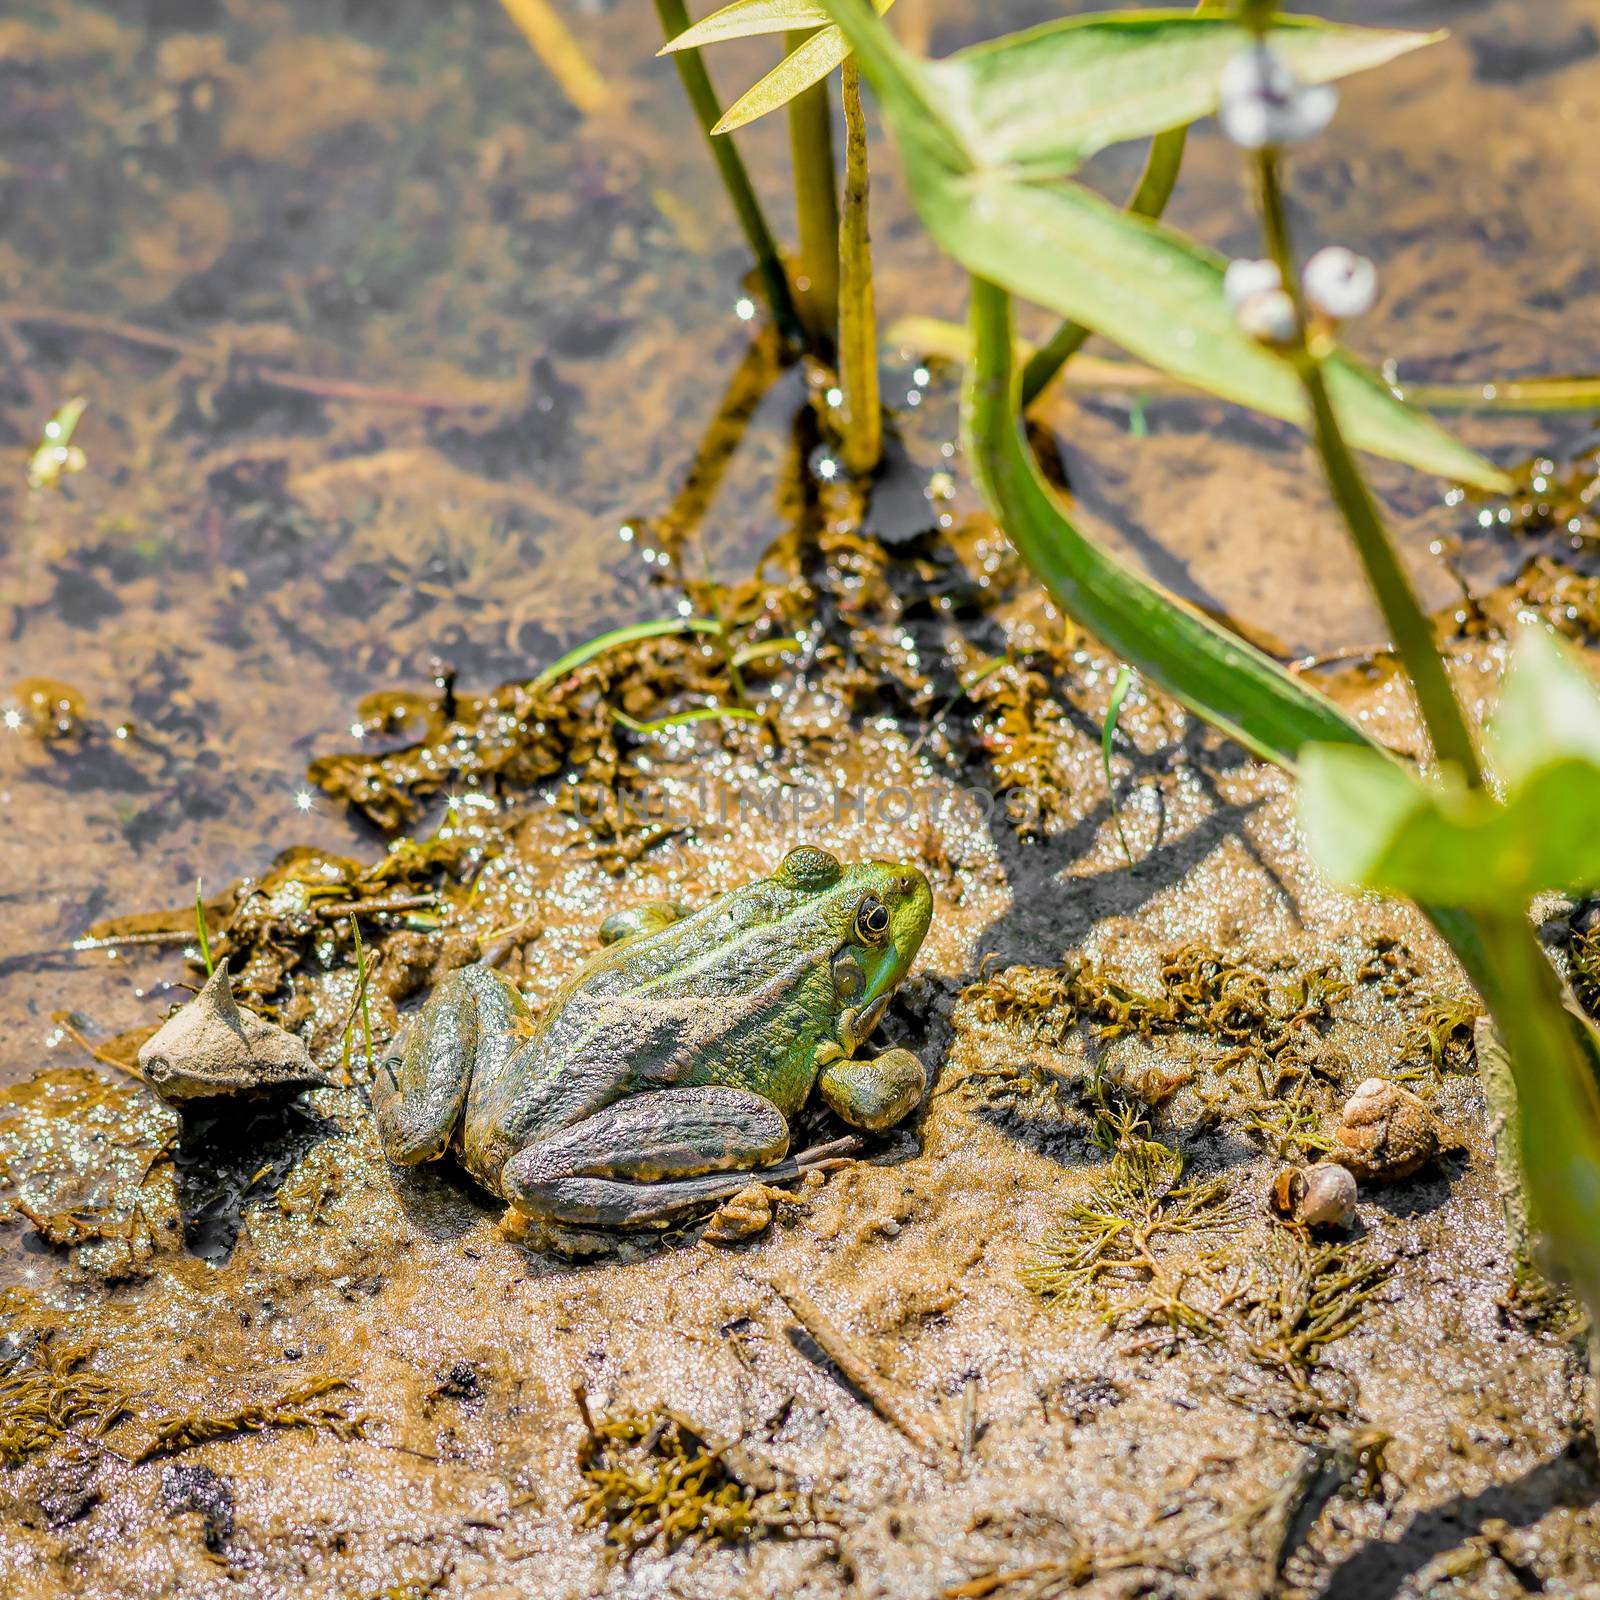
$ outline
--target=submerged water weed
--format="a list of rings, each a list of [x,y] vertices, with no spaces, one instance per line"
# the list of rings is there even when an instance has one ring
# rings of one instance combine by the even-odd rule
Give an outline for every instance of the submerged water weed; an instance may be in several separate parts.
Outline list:
[[[295,1385],[272,1399],[213,1409],[198,1408],[154,1422],[154,1436],[134,1458],[140,1460],[189,1448],[216,1439],[275,1429],[298,1428],[331,1433],[335,1438],[347,1441],[364,1436],[367,1414],[354,1408],[352,1401],[360,1392],[351,1379],[323,1373]]]
[[[1379,935],[1362,958],[1354,976],[1357,985],[1372,985],[1380,998],[1387,1000],[1398,999],[1420,979],[1421,974],[1413,953],[1403,940],[1387,935]]]
[[[96,1352],[88,1343],[62,1343],[49,1334],[24,1334],[20,1346],[0,1358],[0,1462],[11,1468],[44,1450],[81,1423],[95,1436],[102,1433],[129,1408],[130,1395],[115,1381],[83,1369]]]
[[[1233,1397],[1239,1403],[1277,1418],[1305,1442],[1316,1442],[1360,1423],[1359,1392],[1353,1378],[1321,1359],[1329,1347],[1353,1333],[1391,1277],[1394,1263],[1363,1244],[1315,1245],[1298,1233],[1282,1230],[1264,1252],[1217,1275],[1207,1287],[1214,1296],[1214,1316],[1223,1341],[1239,1349],[1250,1365],[1239,1374],[1248,1381]]]
[[[1063,1219],[1020,1269],[1023,1283],[1046,1303],[1092,1308],[1112,1324],[1162,1323],[1171,1329],[1210,1333],[1212,1320],[1202,1306],[1185,1296],[1186,1285],[1205,1268],[1169,1256],[1161,1244],[1232,1227],[1238,1221],[1235,1200],[1222,1176],[1183,1182],[1184,1161],[1178,1152],[1150,1139],[1133,1138],[1117,1150],[1086,1196],[1070,1205]]]
[[[981,722],[980,743],[989,756],[996,785],[1026,793],[1034,817],[1045,831],[1066,818],[1074,765],[1072,748],[1080,741],[1067,709],[1044,673],[1020,661],[1006,663],[971,687],[968,698],[979,708]]]
[[[294,1023],[275,1014],[284,981],[314,957],[328,966],[344,955],[354,962],[357,916],[382,940],[402,928],[425,932],[437,929],[451,892],[474,879],[501,847],[496,829],[453,807],[432,836],[396,840],[385,855],[371,865],[313,847],[293,847],[280,853],[269,870],[257,879],[247,879],[202,908],[211,934],[200,956],[229,961],[234,991],[265,1016]],[[185,908],[113,919],[93,925],[74,947],[84,950],[150,942],[193,942],[198,912]]]
[[[798,1519],[792,1501],[773,1487],[769,1475],[752,1472],[741,1476],[732,1469],[729,1451],[716,1448],[687,1420],[663,1408],[593,1417],[580,1390],[578,1397],[586,1431],[578,1446],[577,1465],[586,1487],[576,1502],[580,1527],[604,1529],[607,1541],[630,1554],[658,1541],[668,1554],[686,1542],[736,1543],[796,1530]]]

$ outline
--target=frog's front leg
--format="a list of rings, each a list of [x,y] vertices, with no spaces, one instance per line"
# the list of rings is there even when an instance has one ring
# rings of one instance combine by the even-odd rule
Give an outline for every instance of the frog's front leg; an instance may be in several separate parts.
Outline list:
[[[587,1118],[516,1153],[501,1171],[501,1190],[515,1210],[536,1218],[572,1225],[623,1228],[661,1222],[739,1191],[756,1179],[795,1174],[771,1168],[787,1151],[789,1134],[785,1118],[772,1103],[751,1092],[721,1085],[652,1090],[619,1100]]]
[[[457,1124],[473,1073],[497,1063],[513,1045],[529,1010],[514,987],[495,971],[480,964],[452,971],[440,981],[400,1038],[398,1050],[381,1061],[372,1080],[370,1098],[384,1152],[392,1163],[407,1166],[437,1159],[444,1151]]]
[[[918,1104],[926,1088],[926,1075],[920,1059],[907,1049],[894,1048],[872,1059],[838,1059],[827,1064],[818,1076],[818,1088],[828,1106],[849,1125],[868,1131],[880,1131],[900,1121]]]

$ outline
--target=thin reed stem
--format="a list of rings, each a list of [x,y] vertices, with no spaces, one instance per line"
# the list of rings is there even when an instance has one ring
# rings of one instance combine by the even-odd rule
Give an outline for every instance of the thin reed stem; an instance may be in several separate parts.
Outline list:
[[[877,331],[869,227],[869,177],[866,128],[861,102],[859,72],[853,56],[842,63],[842,101],[846,139],[846,174],[840,234],[839,368],[847,418],[841,452],[847,470],[860,478],[875,472],[882,458],[882,428],[877,355]]]
[[[772,314],[782,336],[792,344],[804,344],[805,332],[777,246],[746,170],[731,137],[714,137],[710,131],[722,117],[722,109],[698,49],[675,51],[672,56],[686,94],[695,113],[757,267]],[[690,26],[684,0],[654,0],[666,40],[670,41]]]
[[[826,79],[792,98],[787,107],[799,238],[800,268],[804,282],[799,294],[800,314],[815,349],[824,351],[832,347],[837,333],[839,310],[840,232],[829,93]],[[793,49],[810,37],[806,31],[787,34],[788,49]]]

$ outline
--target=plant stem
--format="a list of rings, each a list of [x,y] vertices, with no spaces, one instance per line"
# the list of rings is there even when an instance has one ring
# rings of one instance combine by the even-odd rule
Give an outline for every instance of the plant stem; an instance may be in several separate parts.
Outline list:
[[[877,336],[868,217],[869,179],[866,128],[861,105],[859,71],[853,56],[843,62],[841,91],[846,135],[846,176],[840,234],[839,368],[847,418],[842,450],[845,467],[855,476],[864,477],[875,471],[882,457],[882,429],[877,358]]]
[[[687,97],[699,122],[744,235],[754,257],[775,322],[785,340],[797,345],[804,342],[804,331],[777,247],[745,168],[731,137],[713,137],[710,131],[721,118],[722,110],[698,49],[673,52],[673,58]],[[654,0],[665,38],[669,41],[690,26],[684,0]]]
[[[1279,177],[1277,151],[1269,146],[1256,153],[1256,170],[1265,244],[1296,307],[1297,336],[1288,354],[1302,382],[1331,493],[1342,514],[1398,654],[1405,667],[1437,761],[1454,764],[1469,787],[1482,786],[1483,774],[1477,750],[1432,632],[1371,495],[1343,437],[1324,382],[1320,360],[1308,335],[1307,311],[1294,260]]]
[[[1514,911],[1499,916],[1481,915],[1476,919],[1488,957],[1483,994],[1515,1068],[1521,1164],[1536,1225],[1550,1240],[1553,1255],[1589,1309],[1593,1326],[1600,1327],[1600,1254],[1594,1247],[1600,1236],[1600,1186],[1593,1173],[1572,1170],[1548,1159],[1538,1137],[1541,1129],[1586,1130],[1591,1144],[1600,1144],[1600,1090],[1593,1063],[1565,1009],[1559,980],[1522,913]]]
[[[548,0],[501,0],[502,6],[571,103],[585,115],[597,115],[613,104],[614,93],[584,53],[576,39]]]
[[[799,239],[801,272],[806,281],[799,298],[801,317],[815,349],[826,350],[835,340],[839,311],[840,232],[832,133],[832,116],[826,79],[801,92],[787,104]],[[787,48],[794,49],[811,35],[806,31],[791,31],[787,36]]]
[[[1153,219],[1161,216],[1175,186],[1187,140],[1187,126],[1165,131],[1153,139],[1141,177],[1124,209],[1129,213]],[[1024,409],[1031,405],[1088,339],[1091,329],[1068,318],[1031,356],[1022,371],[1021,404]]]

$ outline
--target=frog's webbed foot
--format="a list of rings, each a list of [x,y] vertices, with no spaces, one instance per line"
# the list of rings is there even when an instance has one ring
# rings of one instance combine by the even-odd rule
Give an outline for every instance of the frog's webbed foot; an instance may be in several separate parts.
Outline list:
[[[926,1074],[919,1058],[910,1051],[895,1047],[870,1060],[838,1059],[825,1066],[818,1077],[818,1088],[829,1107],[848,1124],[867,1131],[880,1131],[900,1121],[918,1104],[926,1088]]]
[[[795,1174],[770,1169],[788,1150],[788,1127],[778,1108],[757,1094],[731,1087],[705,1086],[654,1090],[617,1101],[588,1118],[514,1155],[501,1171],[501,1191],[516,1210],[546,1220],[570,1225],[621,1228],[659,1223],[735,1193],[756,1179]]]
[[[680,902],[665,900],[654,900],[634,904],[611,913],[601,925],[598,936],[602,945],[609,945],[625,938],[657,932],[688,915],[690,909]]]
[[[385,1154],[396,1165],[413,1165],[437,1159],[445,1149],[458,1120],[474,1070],[510,1048],[527,1007],[513,986],[496,972],[480,964],[451,971],[440,982],[398,1040],[396,1048],[378,1065],[369,1094]]]

